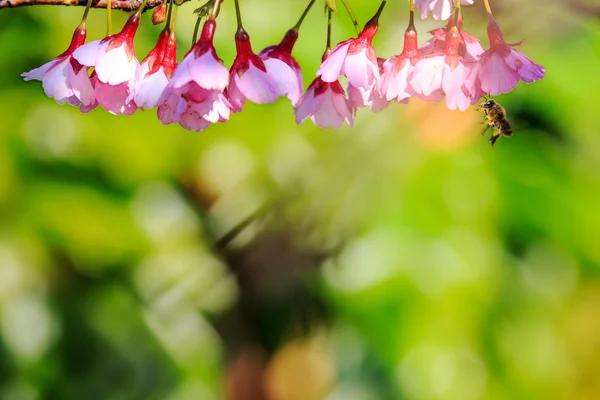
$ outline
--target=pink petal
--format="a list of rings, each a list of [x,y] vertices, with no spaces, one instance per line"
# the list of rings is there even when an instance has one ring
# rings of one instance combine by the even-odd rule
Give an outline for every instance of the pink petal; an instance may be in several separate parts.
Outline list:
[[[151,109],[157,107],[160,103],[161,97],[169,82],[169,81],[165,74],[162,65],[158,71],[148,76],[145,76],[137,82],[133,91],[130,96],[135,102],[138,107],[142,108],[142,107]]]
[[[518,73],[509,67],[504,58],[494,51],[483,55],[481,61],[481,65],[479,74],[479,78],[481,82],[481,87],[483,91],[493,96],[503,93],[507,93],[513,90],[517,85],[519,78]]]
[[[274,80],[266,73],[256,67],[251,63],[249,67],[236,82],[239,89],[247,99],[257,104],[274,103],[279,96],[278,92],[278,88]]]
[[[462,62],[459,62],[456,67],[452,71],[449,65],[445,65],[443,76],[442,87],[446,97],[446,104],[449,109],[454,110],[458,108],[459,110],[464,111],[470,106],[470,99],[463,90],[463,85],[470,71]]]
[[[395,76],[394,74],[396,67],[396,61],[388,60],[384,63],[384,71],[382,75],[381,92],[387,101],[388,100],[396,99],[398,102],[410,97],[410,94],[406,92],[410,75],[414,69],[409,59],[404,59],[401,61],[402,66]]]
[[[191,60],[188,65],[190,77],[201,87],[207,89],[215,89],[224,90],[229,81],[229,72],[225,66],[218,60],[214,57],[210,51],[208,51],[199,57]]]
[[[47,96],[55,99],[59,104],[63,104],[74,94],[68,83],[68,71],[71,67],[68,57],[62,61],[58,63],[46,73],[43,79],[43,87]]]
[[[130,61],[125,48],[125,44],[112,49],[99,56],[96,62],[95,68],[99,81],[112,85],[116,85],[133,80],[139,72],[140,66],[139,62],[134,55]]]
[[[526,83],[530,83],[542,79],[545,74],[544,67],[535,63],[529,59],[526,55],[519,51],[512,49],[510,53],[505,59],[506,63],[519,74],[520,79]]]
[[[325,82],[335,82],[339,77],[351,42],[346,43],[337,46],[322,63],[318,71],[317,72],[317,76],[321,76],[321,79]]]
[[[47,71],[56,65],[60,60],[56,58],[37,68],[33,69],[28,72],[25,72],[21,74],[25,81],[36,80],[42,80]]]
[[[443,55],[438,56],[428,57],[421,60],[416,64],[411,76],[410,83],[415,92],[424,96],[428,96],[436,90],[441,89],[443,68],[445,64]]]
[[[288,64],[277,58],[263,58],[268,73],[276,84],[278,96],[287,95],[293,105],[297,102],[302,93],[302,83],[300,82],[296,73]]]
[[[300,98],[294,109],[295,114],[296,118],[296,123],[299,125],[305,120],[319,107],[323,100],[323,96],[321,95],[315,97],[315,93],[313,88],[309,88],[305,94]]]
[[[238,86],[238,80],[239,78],[237,74],[233,74],[230,79],[230,83],[227,89],[227,94],[229,101],[233,108],[233,112],[241,112],[244,106],[246,101],[246,97],[240,90]]]
[[[353,86],[368,89],[372,86],[376,79],[378,79],[379,75],[378,67],[369,61],[366,55],[366,49],[362,49],[361,52],[347,56],[343,65],[343,73],[347,76],[348,80]]]
[[[194,56],[193,52],[189,52],[184,58],[177,66],[170,81],[170,85],[174,88],[178,89],[185,85],[192,80],[189,65]]]
[[[95,66],[97,58],[105,52],[108,46],[108,42],[101,43],[101,40],[95,40],[79,47],[74,51],[72,55],[77,61],[83,65],[93,67],[91,66]]]
[[[116,115],[132,115],[137,109],[135,102],[127,100],[129,96],[129,88],[126,82],[118,85],[112,85],[98,81],[95,85],[95,97],[99,104],[109,112]]]

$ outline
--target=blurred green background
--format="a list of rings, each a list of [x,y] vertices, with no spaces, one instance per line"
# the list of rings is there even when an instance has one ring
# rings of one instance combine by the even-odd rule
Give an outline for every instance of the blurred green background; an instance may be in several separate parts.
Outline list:
[[[199,134],[159,123],[153,110],[119,118],[98,109],[87,115],[46,98],[39,82],[23,82],[19,75],[52,59],[66,48],[84,8],[43,6],[0,10],[0,385],[0,399],[267,399],[271,400],[462,399],[600,399],[600,143],[597,102],[600,91],[600,15],[575,7],[575,1],[492,1],[508,43],[526,40],[520,49],[546,68],[547,78],[497,98],[507,109],[516,135],[500,139],[493,150],[480,134],[481,113],[448,111],[443,104],[393,104],[378,115],[361,109],[354,128],[323,132],[309,121],[297,127],[287,98],[266,107],[247,104],[244,112]],[[278,41],[297,20],[307,0],[242,0],[243,19],[256,51]],[[305,88],[313,78],[323,52],[325,22],[320,4],[307,17],[294,52],[304,69]],[[387,5],[374,45],[380,57],[400,53],[407,18],[404,0]],[[226,1],[218,21],[216,48],[228,66],[234,58],[235,15],[232,1]],[[190,46],[195,4],[184,4],[178,13],[180,59]],[[479,0],[465,11],[465,29],[486,41],[484,7]],[[136,39],[137,56],[144,58],[162,28],[152,26],[147,12]],[[333,25],[335,43],[354,34],[341,3]],[[88,41],[103,37],[105,10],[91,10]],[[351,3],[362,25],[375,11],[378,2],[355,0]],[[421,43],[428,38],[426,31],[442,25],[432,19],[418,22]],[[128,16],[117,11],[113,17],[116,30]]]

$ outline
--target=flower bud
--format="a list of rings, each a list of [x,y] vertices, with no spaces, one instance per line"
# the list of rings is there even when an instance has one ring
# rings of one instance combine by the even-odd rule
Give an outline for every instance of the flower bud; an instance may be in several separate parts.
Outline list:
[[[166,5],[167,4],[163,3],[154,9],[152,16],[152,21],[153,25],[157,25],[163,23],[166,19]]]

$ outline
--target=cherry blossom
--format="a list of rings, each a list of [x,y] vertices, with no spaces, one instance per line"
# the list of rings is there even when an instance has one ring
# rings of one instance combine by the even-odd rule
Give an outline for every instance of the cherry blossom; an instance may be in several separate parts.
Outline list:
[[[235,36],[237,54],[230,71],[230,79],[227,91],[228,97],[235,112],[241,112],[247,99],[258,104],[273,103],[281,96],[286,95],[297,90],[298,86],[297,76],[290,66],[280,59],[266,56],[261,57],[255,54],[252,50],[249,36],[245,30],[239,29]],[[291,94],[289,98],[295,98],[295,94]]]
[[[228,71],[217,55],[213,43],[217,22],[213,19],[208,19],[205,23],[199,40],[186,55],[181,63],[177,66],[172,77],[160,98],[157,114],[163,124],[178,123],[184,128],[199,131],[208,127],[211,123],[228,121],[232,107],[224,93],[229,78]]]
[[[88,75],[88,68],[84,68],[77,60],[73,58],[73,52],[84,44],[87,33],[84,22],[74,32],[71,42],[67,50],[49,62],[28,72],[25,72],[21,75],[25,81],[34,80],[40,80],[47,96],[53,98],[60,104],[68,103],[75,106],[83,105],[88,106],[94,103],[94,90]]]
[[[141,108],[155,108],[159,105],[163,93],[175,71],[177,65],[176,58],[177,43],[174,33],[165,28],[160,34],[156,45],[142,62],[139,76],[129,96],[129,101],[132,97],[136,105]]]
[[[308,88],[295,107],[296,123],[300,124],[309,117],[318,126],[324,129],[332,128],[339,129],[345,121],[350,126],[354,124],[351,106],[339,81],[331,82],[325,82],[319,77],[314,80]]]
[[[120,32],[100,40],[93,41],[78,48],[74,51],[73,56],[78,62],[87,67],[93,67],[97,77],[97,82],[94,86],[96,98],[99,104],[108,111],[114,114],[132,115],[137,108],[130,96],[131,90],[140,72],[140,64],[135,55],[133,44],[133,39],[139,25],[140,19],[139,13],[135,13],[128,20]]]
[[[377,31],[379,26],[377,21],[371,20],[366,24],[364,29],[360,35],[356,38],[347,40],[339,43],[326,59],[322,63],[317,73],[321,77],[324,82],[334,82],[338,80],[340,76],[346,76],[349,82],[353,87],[360,88],[367,90],[373,90],[374,86],[378,85],[379,79],[379,70],[377,58],[375,51],[372,46],[372,41]]]
[[[287,95],[293,105],[296,105],[303,92],[303,80],[300,66],[296,60],[291,56],[292,49],[298,37],[298,31],[295,29],[289,29],[279,45],[268,47],[259,53],[259,57],[274,71],[273,75],[274,79],[279,80],[278,86],[284,88],[289,88]]]
[[[545,74],[544,67],[533,62],[523,53],[513,48],[519,46],[523,43],[508,44],[504,41],[500,26],[490,14],[487,30],[490,43],[490,48],[481,55],[478,68],[472,72],[477,75],[469,78],[475,85],[479,85],[482,91],[491,95],[497,95],[503,93],[508,93],[514,89],[520,80],[526,83],[534,82],[543,78]]]
[[[464,111],[468,108],[471,102],[470,92],[464,85],[472,67],[472,63],[465,61],[458,53],[460,35],[457,27],[453,27],[447,34],[446,45],[444,52],[433,53],[423,58],[414,69],[410,83],[417,96],[422,95],[424,99],[438,99],[440,89],[445,95],[448,108]]]
[[[423,54],[419,51],[418,46],[417,32],[411,24],[404,34],[404,45],[402,53],[392,57],[383,63],[383,71],[381,77],[381,94],[387,100],[395,99],[399,102],[406,101],[414,92],[409,84],[412,77],[412,73],[415,67],[423,58]]]
[[[422,19],[426,19],[430,11],[434,19],[439,20],[446,20],[451,16],[452,12],[454,6],[455,0],[415,0],[414,3],[415,9],[420,9]],[[461,4],[466,5],[473,5],[473,0],[461,0]]]
[[[459,55],[465,59],[465,61],[477,61],[484,50],[477,38],[462,29],[463,18],[460,15],[457,26],[460,36],[459,37]],[[423,55],[429,54],[445,50],[446,36],[453,25],[452,21],[449,21],[448,26],[429,31],[433,38],[423,44],[419,49]]]

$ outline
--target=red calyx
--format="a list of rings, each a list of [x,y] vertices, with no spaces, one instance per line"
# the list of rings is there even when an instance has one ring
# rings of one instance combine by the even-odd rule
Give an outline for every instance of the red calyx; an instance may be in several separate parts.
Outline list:
[[[239,75],[242,75],[245,71],[249,69],[250,63],[254,64],[258,68],[264,72],[266,72],[266,67],[263,62],[252,50],[249,36],[247,32],[241,28],[236,33],[235,38],[237,55],[231,68],[231,73],[235,72]]]

